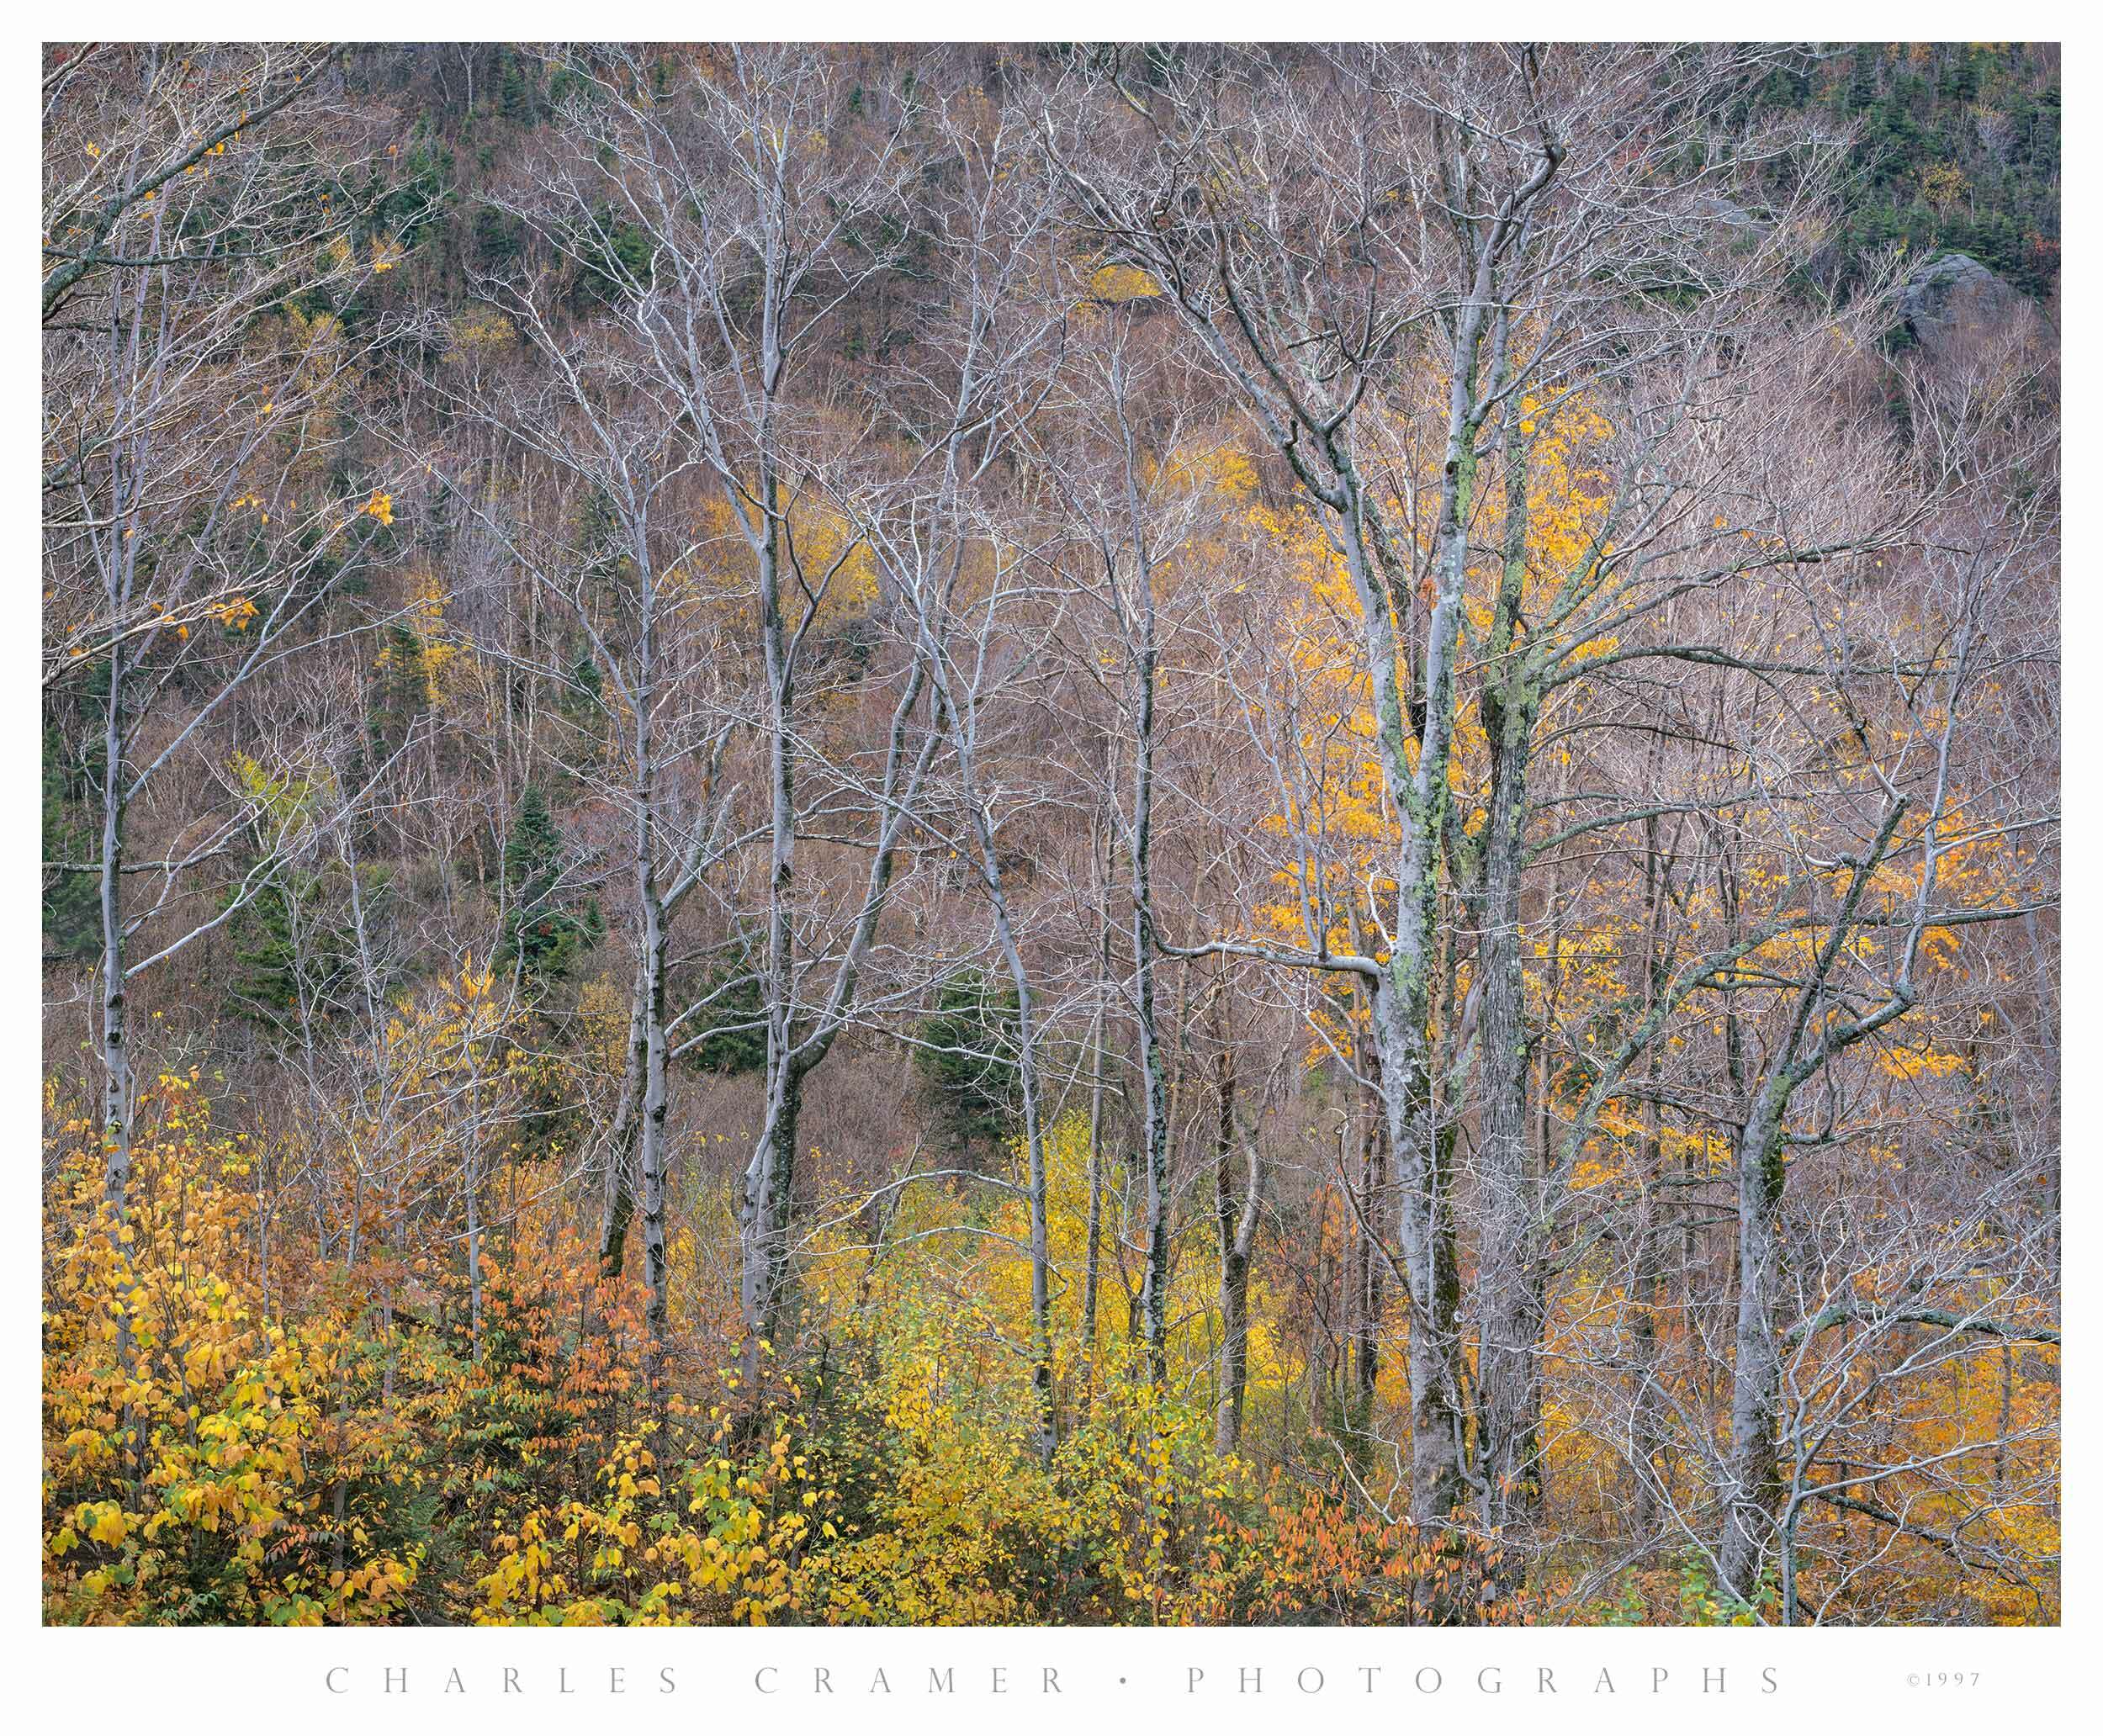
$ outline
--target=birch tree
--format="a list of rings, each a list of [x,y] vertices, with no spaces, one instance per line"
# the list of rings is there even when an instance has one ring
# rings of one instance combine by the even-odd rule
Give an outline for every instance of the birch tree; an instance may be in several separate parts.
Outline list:
[[[106,1194],[121,1215],[130,1167],[135,1093],[130,984],[225,924],[265,883],[275,856],[321,818],[304,811],[246,864],[242,847],[263,806],[241,782],[201,763],[217,722],[268,670],[347,626],[327,606],[342,579],[384,557],[399,483],[366,468],[360,491],[331,487],[331,463],[363,468],[341,404],[384,339],[384,320],[354,338],[335,315],[300,310],[353,296],[390,264],[388,238],[353,247],[366,220],[336,177],[368,140],[331,92],[334,55],[313,50],[103,46],[56,56],[45,84],[43,497],[46,582],[43,665],[47,710],[69,703],[100,718],[87,775],[97,844],[91,860],[53,865],[96,880]]]

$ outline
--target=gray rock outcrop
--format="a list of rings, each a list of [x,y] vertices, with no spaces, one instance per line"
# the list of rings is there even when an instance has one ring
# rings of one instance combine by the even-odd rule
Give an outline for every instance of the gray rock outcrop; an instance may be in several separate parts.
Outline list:
[[[1947,253],[1919,268],[1907,282],[1901,298],[1900,315],[1919,346],[1931,356],[1940,356],[1966,337],[2000,329],[2014,317],[2023,299],[2019,292],[1979,261],[1962,253]]]

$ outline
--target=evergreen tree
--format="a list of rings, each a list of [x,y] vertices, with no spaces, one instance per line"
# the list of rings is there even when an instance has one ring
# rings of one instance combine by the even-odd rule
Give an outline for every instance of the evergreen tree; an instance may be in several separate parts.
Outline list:
[[[236,972],[227,991],[234,1013],[274,1031],[286,1032],[296,1027],[299,1001],[299,957],[293,929],[291,903],[282,884],[273,878],[232,919]]]
[[[566,853],[564,840],[538,786],[527,786],[503,854],[503,876],[509,902],[504,941],[497,961],[501,967],[516,966],[526,982],[538,987],[569,976],[582,954],[600,938],[604,924],[595,900],[580,913],[564,908],[557,897]]]
[[[750,946],[740,944],[735,958],[728,965],[712,969],[693,999],[708,1003],[701,1017],[704,1035],[691,1053],[692,1064],[701,1071],[727,1076],[758,1071],[766,1064],[766,1042],[758,971]]]
[[[935,1012],[919,1023],[913,1062],[945,1130],[960,1147],[997,1139],[1010,1130],[1019,1104],[1020,1073],[1014,1057],[1018,1050],[1019,1003],[1012,985],[991,983],[977,971],[966,969],[947,980],[940,991]]]
[[[406,626],[398,621],[386,627],[376,680],[368,702],[368,734],[371,757],[377,765],[400,749],[429,708],[429,674],[422,641]]]
[[[100,847],[78,808],[78,798],[88,781],[77,760],[69,760],[61,733],[47,723],[44,732],[41,792],[43,839],[42,919],[46,961],[90,959],[95,955],[100,942],[99,877],[94,872],[53,865],[91,860]]]

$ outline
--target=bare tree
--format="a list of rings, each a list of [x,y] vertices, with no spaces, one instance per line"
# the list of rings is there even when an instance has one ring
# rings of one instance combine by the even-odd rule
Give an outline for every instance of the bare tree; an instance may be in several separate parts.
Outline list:
[[[328,484],[332,447],[357,463],[333,410],[384,339],[384,321],[355,339],[333,315],[299,312],[300,298],[350,294],[389,266],[384,241],[372,255],[352,248],[354,205],[314,197],[336,163],[360,150],[358,124],[326,93],[334,55],[315,50],[146,45],[94,50],[62,59],[47,86],[45,317],[45,685],[52,704],[71,697],[101,714],[93,790],[99,843],[93,860],[52,865],[98,879],[106,1194],[121,1215],[132,1156],[134,1087],[128,984],[221,926],[254,896],[274,859],[326,816],[283,807],[252,862],[241,860],[268,804],[257,786],[197,775],[209,728],[268,671],[341,627],[326,611],[335,585],[384,548],[398,484],[373,470],[369,493],[345,495]],[[142,825],[158,855],[134,850]]]

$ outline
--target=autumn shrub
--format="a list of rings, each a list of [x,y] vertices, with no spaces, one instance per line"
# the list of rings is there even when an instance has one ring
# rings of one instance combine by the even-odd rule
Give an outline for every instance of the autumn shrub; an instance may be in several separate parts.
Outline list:
[[[842,1373],[818,1416],[817,1446],[834,1505],[797,1578],[792,1602],[799,1618],[813,1622],[931,1624],[1045,1622],[1114,1623],[1170,1619],[1177,1588],[1199,1561],[1212,1506],[1240,1471],[1213,1452],[1211,1418],[1200,1405],[1154,1389],[1120,1340],[1097,1368],[1092,1401],[1063,1416],[1057,1446],[1045,1454],[1029,1365],[997,1299],[964,1290],[936,1298],[905,1285],[877,1289],[836,1350]],[[1078,1347],[1062,1333],[1054,1356],[1070,1369]]]
[[[1750,1604],[1724,1596],[1702,1557],[1651,1561],[1599,1591],[1555,1559],[1528,1559],[1461,1526],[1422,1529],[1394,1515],[1399,1491],[1343,1451],[1268,1469],[1219,1449],[1204,1345],[1172,1336],[1162,1383],[1142,1346],[1099,1319],[1091,1343],[1075,1307],[1055,1312],[1051,1346],[1057,1436],[1047,1443],[1034,1373],[1020,1199],[972,1180],[922,1186],[876,1224],[846,1222],[811,1258],[795,1347],[741,1368],[730,1316],[682,1303],[672,1313],[678,1355],[653,1359],[638,1284],[601,1269],[594,1229],[524,1162],[489,1185],[478,1256],[384,1200],[348,1208],[353,1235],[320,1246],[292,1214],[261,1215],[260,1178],[285,1172],[287,1153],[215,1133],[205,1089],[193,1074],[162,1076],[143,1093],[123,1212],[108,1197],[96,1128],[58,1109],[45,1233],[44,1612],[52,1622],[1425,1625],[1563,1620],[1740,1624],[1777,1614],[1772,1574]],[[1928,1439],[1963,1429],[1968,1407],[2042,1404],[1994,1349],[1949,1363],[1909,1424]],[[1083,1258],[1084,1126],[1065,1118],[1049,1136],[1054,1252],[1068,1268]],[[2020,1620],[2039,1595],[2014,1578],[1970,1590],[1894,1568],[1855,1596],[1930,1615],[1962,1594]],[[1584,1410],[1567,1409],[1555,1468],[1565,1503],[1608,1499],[1613,1470]],[[2040,1526],[2011,1454],[2008,1500],[1981,1536]],[[1571,1355],[1598,1298],[1565,1297],[1549,1342]],[[1847,1512],[1804,1529],[1806,1548],[1834,1549],[1833,1525],[1877,1521]],[[1251,1389],[1281,1393],[1283,1376],[1258,1347]],[[704,1266],[689,1223],[679,1245],[682,1271]],[[1979,1498],[1957,1481],[1928,1501]],[[1195,1257],[1185,1283],[1212,1281]]]
[[[107,1197],[91,1125],[77,1116],[64,1130],[80,1142],[63,1155],[45,1225],[44,1601],[47,1620],[67,1622],[309,1623],[385,1619],[404,1606],[419,1573],[422,1548],[384,1493],[396,1442],[384,1416],[348,1426],[346,1399],[370,1373],[370,1348],[326,1299],[292,1329],[265,1320],[241,1178],[252,1162],[245,1141],[215,1138],[193,1076],[164,1076],[143,1094],[126,1211],[119,1214]]]
[[[790,1602],[791,1577],[819,1498],[808,1456],[797,1452],[784,1418],[758,1451],[705,1454],[675,1470],[662,1466],[647,1443],[658,1432],[654,1425],[616,1443],[599,1468],[591,1496],[528,1509],[491,1539],[490,1567],[476,1585],[472,1620],[481,1624],[596,1626],[731,1622],[764,1626],[783,1612]]]
[[[1521,1578],[1522,1564],[1496,1543],[1456,1530],[1427,1529],[1377,1511],[1365,1498],[1322,1483],[1295,1485],[1275,1473],[1258,1499],[1220,1512],[1205,1541],[1205,1560],[1177,1608],[1179,1619],[1207,1625],[1520,1625],[1531,1620],[1532,1603]]]

